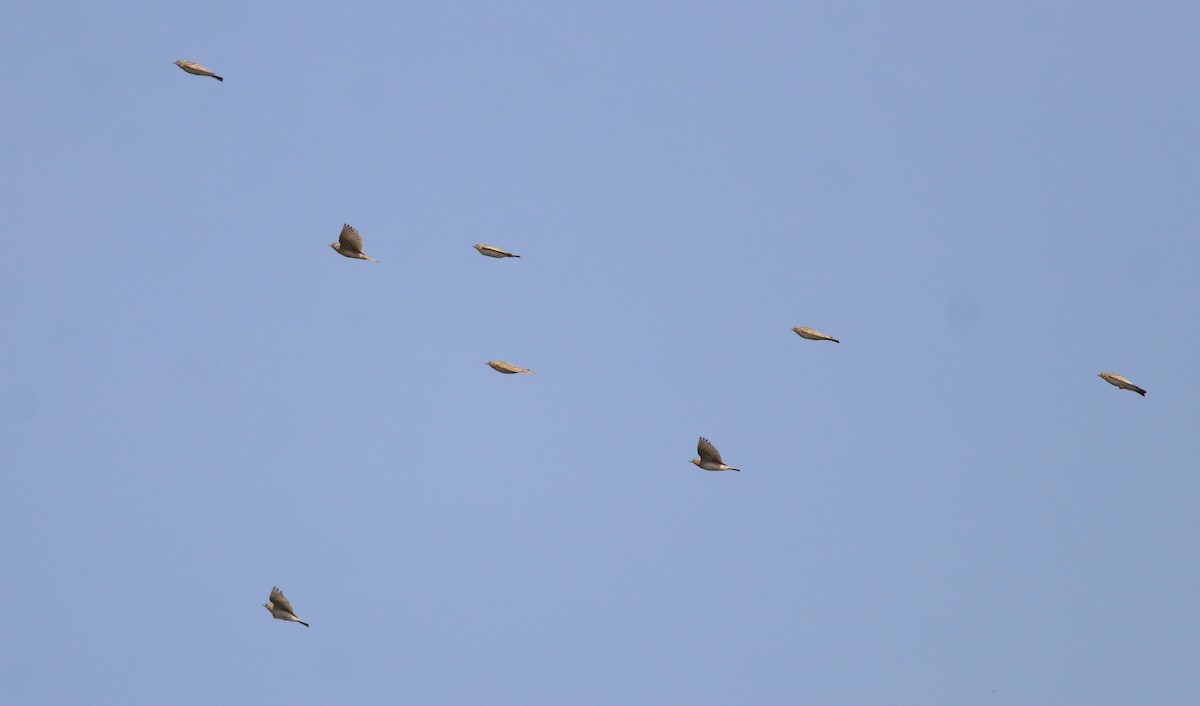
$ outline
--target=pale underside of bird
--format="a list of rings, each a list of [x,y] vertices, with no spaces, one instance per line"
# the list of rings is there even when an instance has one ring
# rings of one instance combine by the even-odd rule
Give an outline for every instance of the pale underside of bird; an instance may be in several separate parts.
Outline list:
[[[1137,393],[1142,396],[1146,396],[1146,390],[1135,385],[1120,374],[1109,372],[1104,372],[1097,375],[1111,384],[1121,389],[1129,390]]]
[[[790,329],[803,338],[811,340],[828,340],[836,343],[840,343],[840,341],[826,334],[812,328],[798,326]]]
[[[484,244],[479,243],[473,246],[477,251],[486,256],[494,258],[520,258],[520,256],[492,245]]]
[[[309,627],[308,623],[301,620],[295,613],[289,601],[278,587],[273,587],[269,597],[269,601],[263,605],[271,614],[276,619],[300,623],[306,627]]]
[[[486,363],[496,371],[506,374],[514,374],[519,373],[534,374],[534,371],[518,366],[508,362],[496,360],[493,360]]]
[[[345,223],[339,235],[339,242],[329,243],[330,247],[343,256],[354,259],[368,260],[375,262],[379,262],[378,260],[365,254],[362,249],[363,245],[361,236],[357,229]]]
[[[195,62],[184,60],[176,60],[174,63],[186,72],[196,75],[212,77],[219,81],[223,81],[222,77],[217,75],[211,70],[204,66]]]
[[[740,471],[740,469],[729,466],[724,463],[719,452],[711,442],[704,437],[700,437],[697,449],[700,458],[691,459],[691,462],[702,469],[710,471]]]

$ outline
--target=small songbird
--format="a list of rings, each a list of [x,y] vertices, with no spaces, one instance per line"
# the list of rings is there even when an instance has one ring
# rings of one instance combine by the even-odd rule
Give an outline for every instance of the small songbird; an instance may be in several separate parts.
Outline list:
[[[196,75],[212,77],[219,81],[223,81],[222,77],[217,75],[211,70],[204,66],[195,62],[184,60],[176,60],[174,63],[186,72]]]
[[[710,471],[725,471],[727,470],[738,471],[742,470],[724,464],[720,454],[713,444],[704,437],[700,437],[697,449],[700,458],[691,459],[691,462],[702,469]]]
[[[511,257],[520,258],[520,256],[491,245],[483,244],[475,244],[473,247],[483,255],[494,258],[506,258]]]
[[[505,374],[512,374],[521,373],[534,374],[534,371],[503,361],[493,360],[486,363],[495,370]]]
[[[269,601],[263,605],[271,614],[276,619],[300,623],[309,628],[309,624],[299,619],[288,600],[279,588],[274,586],[269,596]]]
[[[841,343],[838,340],[821,332],[811,328],[798,326],[790,329],[803,338],[811,340],[827,340],[837,343]]]
[[[379,262],[378,260],[365,254],[362,250],[362,238],[358,231],[353,227],[345,223],[340,233],[338,242],[330,243],[330,247],[340,254],[346,257],[356,259],[369,260],[375,262]]]
[[[1097,375],[1111,384],[1121,389],[1129,390],[1137,393],[1142,396],[1146,396],[1146,390],[1135,385],[1122,376],[1118,374],[1110,372],[1104,372]]]

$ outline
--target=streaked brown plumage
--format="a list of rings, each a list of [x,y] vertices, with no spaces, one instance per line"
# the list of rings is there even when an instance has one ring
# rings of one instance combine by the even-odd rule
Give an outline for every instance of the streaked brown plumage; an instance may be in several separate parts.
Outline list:
[[[837,343],[841,343],[836,339],[812,328],[798,326],[790,329],[802,337],[811,340],[827,340]]]
[[[523,373],[534,374],[534,371],[503,361],[494,360],[487,362],[487,365],[502,373],[509,374]]]
[[[1098,376],[1113,385],[1121,389],[1129,390],[1137,393],[1142,396],[1146,396],[1146,390],[1135,385],[1121,375],[1110,372],[1101,372]]]
[[[290,603],[281,590],[274,586],[269,596],[269,601],[263,605],[272,615],[276,619],[288,621],[297,622],[309,628],[309,624],[301,620],[296,615]]]
[[[357,230],[348,224],[344,224],[343,228],[340,233],[338,242],[330,243],[330,247],[340,254],[349,258],[367,260],[375,262],[379,262],[378,260],[365,254],[362,250],[363,244],[361,236]]]
[[[483,255],[494,258],[520,258],[520,256],[502,249],[495,246],[484,244],[475,244],[473,247]]]
[[[184,60],[176,60],[174,63],[186,72],[196,75],[212,77],[219,81],[223,81],[222,77],[217,75],[211,70],[204,66],[195,62]]]
[[[697,449],[700,458],[691,459],[692,463],[705,470],[712,471],[723,471],[727,470],[736,471],[740,471],[740,469],[724,464],[720,454],[712,443],[704,437],[700,437]]]

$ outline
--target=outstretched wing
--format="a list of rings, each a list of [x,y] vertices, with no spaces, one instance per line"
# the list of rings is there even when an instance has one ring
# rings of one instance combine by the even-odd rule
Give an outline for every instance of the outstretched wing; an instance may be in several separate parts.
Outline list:
[[[702,461],[715,463],[720,465],[724,465],[720,454],[713,444],[704,437],[700,437],[697,448],[699,456]]]
[[[272,604],[278,609],[281,609],[294,615],[296,615],[289,601],[280,589],[273,587],[269,599]]]
[[[343,228],[339,236],[339,241],[343,250],[357,253],[361,253],[363,245],[361,236],[357,230],[348,224],[344,224]]]

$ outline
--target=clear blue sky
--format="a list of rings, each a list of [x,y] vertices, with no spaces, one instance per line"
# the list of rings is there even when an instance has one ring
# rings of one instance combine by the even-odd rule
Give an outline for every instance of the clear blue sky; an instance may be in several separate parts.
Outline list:
[[[1198,704],[1200,623],[1198,428],[1200,303],[1200,8],[1193,2],[798,3],[119,3],[9,3],[0,8],[0,204],[7,244],[0,265],[0,606],[0,699],[9,704],[714,704]],[[704,473],[688,463],[703,434],[743,473]],[[327,247],[348,221],[380,264],[341,259]],[[312,628],[272,620],[260,605],[278,584]],[[223,74],[224,83],[180,72],[171,61],[191,58]],[[1144,399],[1095,377],[1111,369],[1150,390]],[[484,365],[491,358],[530,367],[537,375],[502,376]],[[788,329],[815,326],[843,343],[804,342]],[[514,250],[522,260],[481,258],[476,241]]]

